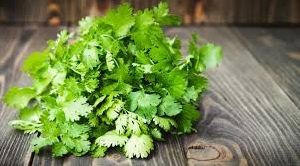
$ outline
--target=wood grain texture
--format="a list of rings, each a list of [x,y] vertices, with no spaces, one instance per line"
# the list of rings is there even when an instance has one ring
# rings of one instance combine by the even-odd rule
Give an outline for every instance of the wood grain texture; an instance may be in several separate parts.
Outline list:
[[[300,24],[300,0],[218,0],[171,0],[173,1],[168,1],[172,12],[180,16],[185,24],[213,23],[232,24],[278,24],[282,23],[291,24]],[[112,1],[106,0],[38,0],[0,0],[0,22],[10,23],[33,24],[31,23],[45,24],[50,16],[47,7],[50,2],[57,3],[60,9],[59,17],[64,25],[76,24],[83,17],[94,13],[103,14],[100,6],[108,2],[112,5],[108,6],[115,6],[123,2],[128,2],[136,9],[142,9],[151,7],[158,4],[160,0],[116,0]]]
[[[45,0],[35,1],[37,0],[1,0],[0,3],[0,20],[1,22],[10,23],[8,22],[15,23],[27,24],[34,23],[39,23],[37,24],[45,23],[47,20],[47,1]]]
[[[207,18],[205,22],[208,23],[227,23],[250,24],[269,24],[292,23],[300,23],[300,4],[298,0],[250,0],[252,1],[244,0],[205,0],[205,11]]]
[[[0,163],[3,165],[12,165],[16,164],[17,165],[27,161],[31,154],[27,152],[28,146],[25,146],[27,141],[29,141],[30,137],[19,132],[15,132],[12,128],[7,125],[9,121],[15,118],[17,111],[7,108],[1,101],[0,107],[1,107],[0,115],[1,119],[0,124],[0,154],[2,154],[0,157]],[[3,44],[11,44],[8,48],[3,50],[2,49],[3,53],[8,53],[10,55],[3,55],[2,60],[6,63],[1,63],[1,93],[2,94],[10,87],[12,83],[17,85],[21,85],[26,78],[20,76],[19,72],[15,70],[19,64],[17,60],[18,55],[25,49],[29,42],[29,40],[32,35],[32,30],[24,29],[16,36],[8,32],[8,30],[6,35],[11,35],[11,37],[15,37],[15,41],[11,42],[8,40],[8,43],[5,43],[5,41],[1,42]],[[3,33],[3,39],[7,39]],[[1,95],[1,100],[3,96]],[[8,27],[4,27],[8,29]]]
[[[5,91],[12,86],[26,86],[30,84],[30,81],[26,75],[20,72],[20,66],[26,56],[30,53],[35,50],[39,50],[45,47],[46,41],[50,38],[55,37],[57,31],[42,29],[37,30],[36,28],[29,27],[24,29],[19,33],[19,37],[16,37],[17,43],[15,46],[12,43],[13,50],[6,62],[1,66],[1,94]],[[31,151],[29,149],[29,143],[31,139],[32,135],[26,135],[13,129],[13,128],[8,125],[8,122],[16,118],[18,112],[16,110],[8,108],[1,103],[1,108],[0,115],[1,119],[0,124],[0,165],[26,165],[30,162],[32,155]],[[1,97],[2,100],[2,94]]]
[[[1,41],[0,39],[0,66],[1,66],[5,63],[12,53],[17,44],[20,37],[21,29],[22,28],[12,27],[0,27],[0,33],[1,31],[0,37]]]
[[[186,40],[188,35],[193,31],[201,34],[206,41],[212,41],[221,45],[224,47],[224,59],[221,65],[218,69],[208,72],[210,83],[209,91],[204,95],[200,106],[203,114],[203,120],[196,126],[199,132],[193,136],[187,136],[184,141],[186,151],[190,153],[201,153],[197,148],[190,148],[198,145],[203,147],[208,146],[205,142],[209,141],[209,144],[219,144],[214,148],[217,149],[224,145],[230,150],[234,157],[231,163],[227,164],[229,160],[223,162],[224,165],[238,164],[241,165],[300,165],[300,142],[299,138],[300,134],[300,112],[296,105],[292,102],[288,96],[261,65],[257,62],[250,52],[242,45],[240,40],[226,27],[207,27],[199,29],[195,28],[185,29],[179,28],[170,30],[175,34]],[[200,163],[204,164],[218,164],[213,160],[206,162],[201,157],[195,159],[198,161],[195,165]],[[194,162],[188,157],[188,163]],[[242,153],[238,154],[240,148]]]
[[[233,33],[237,34],[243,44],[249,49],[252,54],[263,67],[267,70],[276,82],[285,92],[297,106],[300,109],[300,60],[298,57],[300,57],[300,28],[271,28],[267,29],[263,28],[235,28]]]

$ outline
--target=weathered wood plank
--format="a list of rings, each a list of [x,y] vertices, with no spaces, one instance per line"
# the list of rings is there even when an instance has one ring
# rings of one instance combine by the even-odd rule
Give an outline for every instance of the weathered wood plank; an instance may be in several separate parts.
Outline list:
[[[247,0],[243,1],[239,0],[171,0],[173,1],[168,1],[172,12],[182,17],[183,22],[187,24],[196,23],[222,23],[255,24],[278,24],[282,23],[293,24],[300,24],[300,0]],[[51,14],[48,10],[48,4],[52,2],[57,3],[60,7],[60,11],[58,14],[63,24],[76,24],[81,18],[94,12],[99,13],[104,13],[98,10],[101,2],[103,4],[109,1],[111,5],[106,6],[115,6],[121,2],[128,2],[136,9],[141,9],[153,6],[159,2],[159,0],[148,0],[144,1],[138,0],[113,0],[115,1],[104,0],[42,0],[38,1],[34,0],[2,0],[0,3],[0,22],[13,23],[46,23]]]
[[[4,165],[12,164],[20,164],[24,162],[28,158],[27,147],[22,145],[27,142],[29,138],[29,136],[16,132],[10,127],[8,125],[8,121],[12,120],[16,115],[15,111],[4,106],[2,102],[0,104],[1,109],[0,114],[1,121],[0,122],[0,163]],[[0,39],[4,55],[1,60],[2,60],[1,67],[1,98],[4,93],[8,88],[12,82],[16,81],[19,86],[21,82],[16,80],[25,80],[15,76],[14,67],[18,65],[18,62],[14,60],[19,54],[21,52],[26,48],[32,35],[32,30],[28,29],[23,30],[23,31],[16,34],[10,33],[7,30],[8,34],[3,34],[3,38]],[[11,42],[9,37],[15,38],[15,41]],[[10,43],[11,45],[4,46]],[[7,51],[6,56],[4,51]]]
[[[22,30],[20,27],[2,26],[0,28],[0,63],[0,67],[3,65],[10,56],[11,55],[19,40],[21,31]]]
[[[56,30],[36,30],[36,28],[29,27],[24,29],[21,33],[18,41],[15,48],[5,63],[1,67],[1,80],[5,80],[1,84],[3,88],[0,90],[6,91],[9,87],[14,86],[26,86],[30,84],[30,81],[26,75],[20,72],[20,66],[26,56],[30,53],[35,50],[39,50],[44,47],[43,43],[50,38],[54,38],[56,34]],[[15,119],[17,112],[13,109],[8,108],[1,103],[1,107],[0,116],[1,117],[0,124],[0,165],[25,165],[29,163],[31,159],[32,155],[29,149],[29,143],[32,136],[24,134],[15,130],[8,125],[8,121]],[[3,94],[3,92],[0,93]]]
[[[235,28],[234,32],[239,38],[242,43],[249,49],[252,54],[263,67],[268,71],[275,81],[284,91],[288,95],[298,108],[300,108],[300,47],[300,28],[271,28],[267,29],[263,28]]]
[[[47,1],[43,0],[39,1],[31,0],[3,0],[1,1],[0,2],[0,20],[1,22],[10,23],[41,23],[46,22],[48,14],[47,13]]]
[[[300,142],[299,138],[300,134],[300,111],[262,66],[258,63],[247,49],[242,45],[240,41],[228,28],[221,27],[204,28],[172,29],[170,33],[177,34],[185,40],[192,30],[201,34],[204,39],[218,43],[224,47],[225,56],[221,66],[217,69],[207,73],[210,81],[210,85],[208,93],[204,95],[201,104],[201,110],[203,114],[203,119],[197,126],[199,132],[193,136],[187,136],[185,140],[185,149],[187,152],[188,163],[192,165],[203,164],[219,164],[230,165],[234,164],[247,165],[300,165]],[[223,153],[221,153],[222,146],[228,147],[229,151],[223,149]],[[211,150],[218,149],[219,156]],[[206,156],[205,149],[210,151],[209,156]],[[240,148],[242,153],[238,153]],[[232,161],[238,160],[237,163]]]

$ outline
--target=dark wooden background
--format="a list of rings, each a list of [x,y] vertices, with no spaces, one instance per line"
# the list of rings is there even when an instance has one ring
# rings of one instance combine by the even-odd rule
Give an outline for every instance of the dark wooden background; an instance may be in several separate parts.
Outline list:
[[[210,24],[230,24],[263,25],[267,24],[278,25],[289,25],[300,24],[300,0],[169,0],[170,8],[172,12],[182,17],[183,22],[187,25],[192,24],[199,24],[203,23]],[[87,15],[102,15],[106,12],[108,8],[113,7],[123,2],[128,2],[136,9],[143,9],[158,4],[161,0],[0,0],[0,23],[5,24],[29,24],[74,25],[78,20]]]

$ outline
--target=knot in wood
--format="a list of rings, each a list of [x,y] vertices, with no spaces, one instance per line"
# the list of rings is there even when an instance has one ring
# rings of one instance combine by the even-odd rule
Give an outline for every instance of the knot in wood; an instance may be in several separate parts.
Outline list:
[[[232,153],[226,146],[219,144],[210,143],[206,142],[194,142],[196,143],[192,143],[187,149],[187,158],[190,159],[200,161],[229,161],[233,159],[233,157]]]

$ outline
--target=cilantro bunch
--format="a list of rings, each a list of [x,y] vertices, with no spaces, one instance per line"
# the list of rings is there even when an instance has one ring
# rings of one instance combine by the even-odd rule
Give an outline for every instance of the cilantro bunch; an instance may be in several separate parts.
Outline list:
[[[35,152],[46,146],[51,146],[53,155],[58,156],[69,154],[80,156],[88,153],[96,157],[104,156],[108,148],[116,148],[124,152],[127,157],[146,158],[154,147],[154,140],[164,140],[165,133],[180,134],[194,132],[193,124],[200,117],[196,107],[196,100],[207,86],[207,79],[201,74],[205,69],[215,67],[222,57],[221,47],[211,44],[197,45],[197,36],[193,37],[189,44],[189,55],[183,56],[181,52],[180,40],[175,37],[171,39],[163,34],[162,26],[179,24],[179,18],[168,14],[168,8],[165,3],[161,3],[156,7],[135,13],[126,3],[115,9],[110,11],[105,17],[97,18],[88,17],[80,21],[76,33],[70,34],[65,30],[59,33],[55,41],[50,40],[46,49],[41,52],[34,52],[25,60],[22,70],[32,78],[32,87],[12,87],[3,98],[7,105],[20,110],[19,119],[9,122],[13,127],[30,134],[37,133],[37,137],[32,140],[32,147]]]

